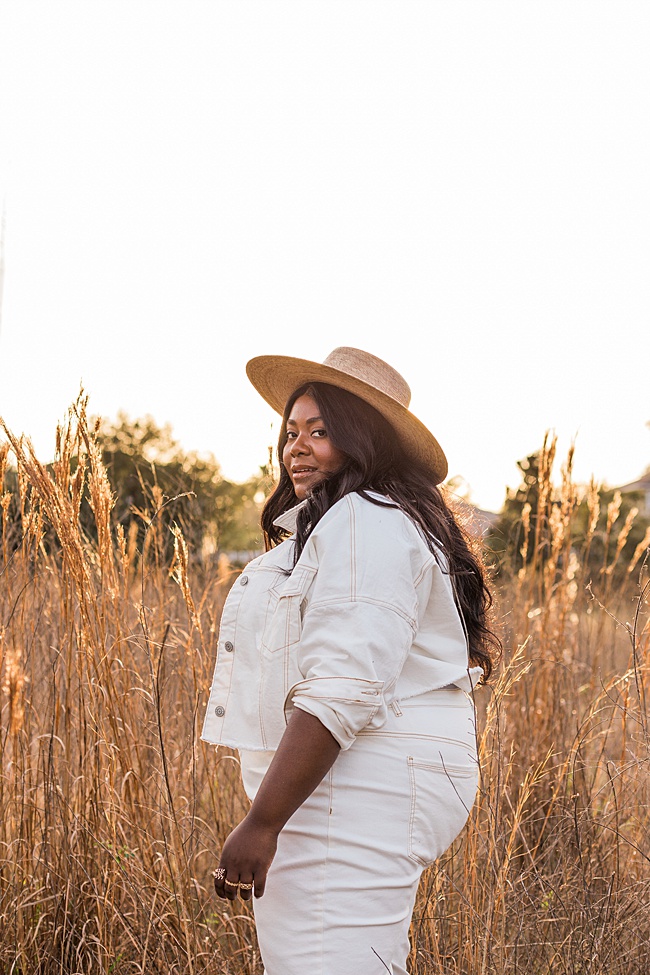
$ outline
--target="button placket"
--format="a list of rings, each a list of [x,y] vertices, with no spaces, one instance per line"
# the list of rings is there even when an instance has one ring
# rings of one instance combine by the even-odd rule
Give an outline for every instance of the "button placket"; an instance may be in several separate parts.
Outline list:
[[[212,690],[212,702],[214,698],[221,699],[228,703],[230,692],[230,685],[232,677],[233,658],[234,644],[233,640],[225,640],[220,640],[220,647],[230,656],[219,658],[222,664],[217,663]],[[230,600],[222,619],[222,628],[234,634],[238,609],[241,599],[244,595],[243,591],[232,594],[234,598]],[[226,706],[212,703],[212,712],[219,719],[224,719],[226,714]],[[240,582],[245,578],[248,583],[248,576],[240,577]]]

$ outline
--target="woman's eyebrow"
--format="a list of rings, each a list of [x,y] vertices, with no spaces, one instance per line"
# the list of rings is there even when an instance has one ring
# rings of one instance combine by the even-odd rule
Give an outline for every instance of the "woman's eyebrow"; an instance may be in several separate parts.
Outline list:
[[[319,416],[308,418],[305,422],[309,424],[317,422],[322,422],[322,418]],[[296,426],[297,424],[295,420],[289,418],[287,421],[287,426],[291,425]]]

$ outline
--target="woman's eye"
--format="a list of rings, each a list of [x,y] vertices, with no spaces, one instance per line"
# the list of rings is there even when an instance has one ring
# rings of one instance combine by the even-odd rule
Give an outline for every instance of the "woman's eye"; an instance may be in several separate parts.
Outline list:
[[[319,429],[312,431],[312,436],[322,437],[326,437],[327,435],[326,431],[323,429]]]
[[[295,438],[296,437],[295,433],[291,431],[287,431],[286,436],[287,440],[290,440]]]

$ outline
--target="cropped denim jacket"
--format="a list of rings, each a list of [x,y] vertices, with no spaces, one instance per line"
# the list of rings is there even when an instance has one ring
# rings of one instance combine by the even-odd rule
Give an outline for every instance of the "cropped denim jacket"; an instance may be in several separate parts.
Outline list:
[[[387,708],[430,690],[453,684],[469,691],[481,672],[480,667],[469,670],[466,640],[442,553],[436,559],[425,543],[420,531],[399,508],[379,506],[356,494],[349,494],[333,506],[313,529],[295,566],[293,537],[251,562],[231,589],[222,614],[216,664],[202,735],[207,741],[253,751],[276,750],[292,709],[299,708],[316,716],[346,750],[361,731],[379,729],[386,720]],[[277,520],[290,531],[295,526],[296,508]]]

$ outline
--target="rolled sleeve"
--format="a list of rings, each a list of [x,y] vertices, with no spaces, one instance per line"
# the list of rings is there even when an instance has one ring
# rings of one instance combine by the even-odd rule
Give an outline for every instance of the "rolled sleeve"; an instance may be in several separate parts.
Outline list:
[[[342,677],[325,677],[321,678],[310,678],[297,684],[290,690],[285,707],[285,713],[288,718],[295,707],[316,717],[327,728],[343,750],[349,748],[362,728],[368,725],[384,706],[382,690],[384,682]]]
[[[316,572],[303,619],[297,661],[301,679],[293,684],[285,699],[285,716],[296,707],[316,716],[344,749],[348,749],[362,729],[381,727],[386,717],[385,694],[395,686],[417,629],[417,578],[422,576],[423,554],[414,531],[400,511],[377,507],[366,501],[348,497],[339,503],[340,510],[315,530],[310,539]]]

